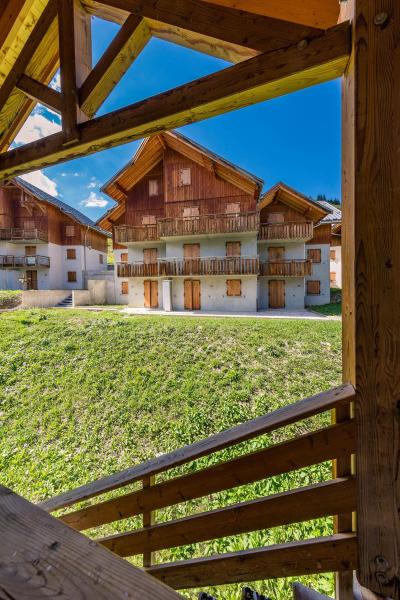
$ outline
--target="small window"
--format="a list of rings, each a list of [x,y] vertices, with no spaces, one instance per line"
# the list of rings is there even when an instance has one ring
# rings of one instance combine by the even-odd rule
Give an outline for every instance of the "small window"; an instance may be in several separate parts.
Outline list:
[[[334,272],[330,272],[330,283],[335,283],[336,281],[336,273]]]
[[[36,246],[25,246],[25,256],[29,256],[31,257],[36,256],[37,252],[36,251]]]
[[[126,252],[122,253],[121,253],[120,257],[120,261],[124,263],[127,263],[128,261],[128,253],[124,253]]]
[[[75,235],[75,226],[73,225],[69,225],[65,226],[65,236],[68,237],[74,237]]]
[[[184,207],[183,210],[183,218],[199,217],[199,207],[197,206],[192,206],[190,207]]]
[[[67,260],[75,260],[76,258],[76,249],[67,249]]]
[[[227,296],[241,296],[241,280],[235,280],[227,280]]]
[[[336,259],[336,252],[333,248],[331,251],[330,249],[330,260],[335,261]]]
[[[159,181],[156,179],[150,179],[149,182],[149,195],[150,197],[159,195]]]
[[[267,219],[268,219],[268,223],[272,224],[277,223],[283,223],[284,221],[284,215],[281,213],[269,213]]]
[[[180,187],[184,186],[188,186],[191,185],[191,169],[189,168],[181,168],[183,169],[179,169],[179,185]]]
[[[234,257],[241,256],[241,242],[227,242],[226,245],[226,256],[229,257]]]
[[[67,275],[68,279],[68,282],[76,282],[77,280],[77,275],[76,271],[69,271]]]
[[[104,258],[102,254],[99,254],[99,262],[102,266],[104,263]]]
[[[226,205],[226,214],[236,214],[240,213],[240,203],[230,203]]]
[[[121,282],[121,294],[123,295],[127,295],[129,292],[129,283],[128,281],[125,281]]]
[[[307,256],[308,260],[310,260],[314,263],[321,263],[321,249],[308,249],[307,252]]]
[[[311,280],[307,281],[307,295],[320,295],[320,281],[318,280]]]
[[[153,215],[144,215],[142,218],[142,225],[155,225],[156,223],[156,217]]]

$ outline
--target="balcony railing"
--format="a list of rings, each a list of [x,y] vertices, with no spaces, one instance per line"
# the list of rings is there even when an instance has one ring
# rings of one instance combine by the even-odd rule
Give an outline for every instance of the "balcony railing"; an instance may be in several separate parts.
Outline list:
[[[148,264],[142,262],[128,263],[118,263],[118,277],[148,277],[171,276],[197,276],[220,275],[258,275],[259,271],[259,259],[256,257],[207,257],[205,258],[193,258],[189,259],[175,258],[167,259]]]
[[[302,277],[311,275],[312,271],[312,261],[304,259],[295,259],[291,260],[262,261],[260,264],[260,276],[297,277]]]
[[[33,242],[31,241],[39,242],[39,241],[48,243],[48,232],[38,228],[27,229],[21,228],[2,228],[0,231],[0,240],[4,240],[12,242]]]
[[[259,215],[255,212],[250,212],[246,213],[201,215],[193,217],[162,219],[158,222],[158,227],[159,237],[163,238],[179,236],[189,236],[207,234],[225,234],[258,231],[259,225]]]
[[[153,225],[133,226],[124,225],[122,226],[117,226],[114,230],[115,242],[119,244],[124,244],[136,242],[155,241],[159,240],[157,225]]]
[[[313,238],[313,223],[311,222],[300,223],[296,222],[287,222],[285,223],[281,223],[267,224],[263,223],[260,225],[259,236],[259,240],[265,240],[269,241],[276,240],[308,240]]]
[[[41,267],[46,268],[50,268],[50,258],[46,256],[42,256],[38,255],[34,256],[22,256],[4,255],[0,255],[0,268],[20,268],[35,267],[39,268]]]

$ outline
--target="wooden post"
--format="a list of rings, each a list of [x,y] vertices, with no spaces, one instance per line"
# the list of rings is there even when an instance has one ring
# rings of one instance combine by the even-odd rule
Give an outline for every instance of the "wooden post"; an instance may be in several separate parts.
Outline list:
[[[357,524],[358,552],[358,577],[361,585],[377,595],[398,600],[400,596],[399,564],[400,532],[398,510],[399,494],[400,345],[400,0],[349,0],[342,3],[342,19],[351,18],[353,26],[353,42],[352,57],[343,82],[343,368],[344,380],[352,382],[356,389],[356,414],[358,426],[357,463],[358,497]]]
[[[154,524],[154,515],[153,511],[147,511],[143,513],[142,517],[143,521],[143,528],[149,527]],[[153,552],[143,552],[143,567],[147,568],[148,567],[152,566],[153,562]],[[142,483],[143,489],[155,484],[155,476],[150,475],[143,478]]]

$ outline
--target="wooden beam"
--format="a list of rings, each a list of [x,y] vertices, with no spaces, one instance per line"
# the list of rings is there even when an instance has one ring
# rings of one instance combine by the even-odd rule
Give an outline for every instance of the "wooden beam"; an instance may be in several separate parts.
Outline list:
[[[156,600],[177,600],[182,598],[179,594],[149,577],[146,573],[113,554],[88,538],[68,527],[38,507],[30,503],[3,486],[0,486],[0,523],[1,535],[0,556],[0,594],[2,598],[14,599],[43,598],[55,597],[64,598],[81,598],[87,600],[118,600],[150,598]]]
[[[62,109],[62,97],[59,92],[26,75],[22,75],[17,84],[18,89],[24,92],[28,97],[57,112],[61,113]]]
[[[357,547],[355,534],[339,534],[333,536],[283,544],[250,550],[158,565],[147,570],[150,574],[175,589],[210,586],[302,575],[347,570],[355,567],[357,559]]]
[[[158,132],[170,129],[275,97],[341,76],[347,63],[350,49],[349,25],[345,23],[328,31],[321,37],[315,38],[300,48],[296,45],[287,49],[265,53],[211,75],[85,123],[79,126],[80,139],[67,147],[63,147],[63,136],[58,133],[0,156],[0,179],[13,177],[17,174],[88,154]]]
[[[48,4],[39,18],[18,57],[12,69],[3,83],[0,88],[0,111],[1,111],[17,84],[20,78],[24,73],[32,57],[51,24],[57,16],[57,0],[49,0]]]
[[[120,80],[151,38],[151,32],[145,20],[134,15],[130,15],[125,22],[109,46],[85,80],[79,92],[81,108],[89,117],[93,117],[96,112],[115,86]]]
[[[357,528],[359,560],[358,577],[361,585],[373,593],[398,600],[400,596],[399,454],[400,424],[400,312],[399,308],[400,286],[400,174],[399,163],[400,131],[400,3],[396,0],[350,0],[342,6],[342,17],[353,22],[353,46],[352,57],[343,82],[343,308],[344,312],[343,359],[344,376],[354,382],[356,389],[356,413],[358,428],[357,470],[358,492]]]

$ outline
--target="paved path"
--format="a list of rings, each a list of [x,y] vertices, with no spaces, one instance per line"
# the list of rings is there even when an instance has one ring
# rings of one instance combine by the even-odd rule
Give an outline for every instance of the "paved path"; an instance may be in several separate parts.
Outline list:
[[[235,313],[231,312],[209,311],[177,311],[167,312],[157,309],[133,308],[127,307],[121,311],[130,316],[141,315],[174,316],[197,317],[213,317],[236,318],[280,319],[296,319],[319,320],[341,320],[341,317],[328,317],[324,315],[304,309],[302,310],[296,310],[278,309],[244,313],[242,312]]]

